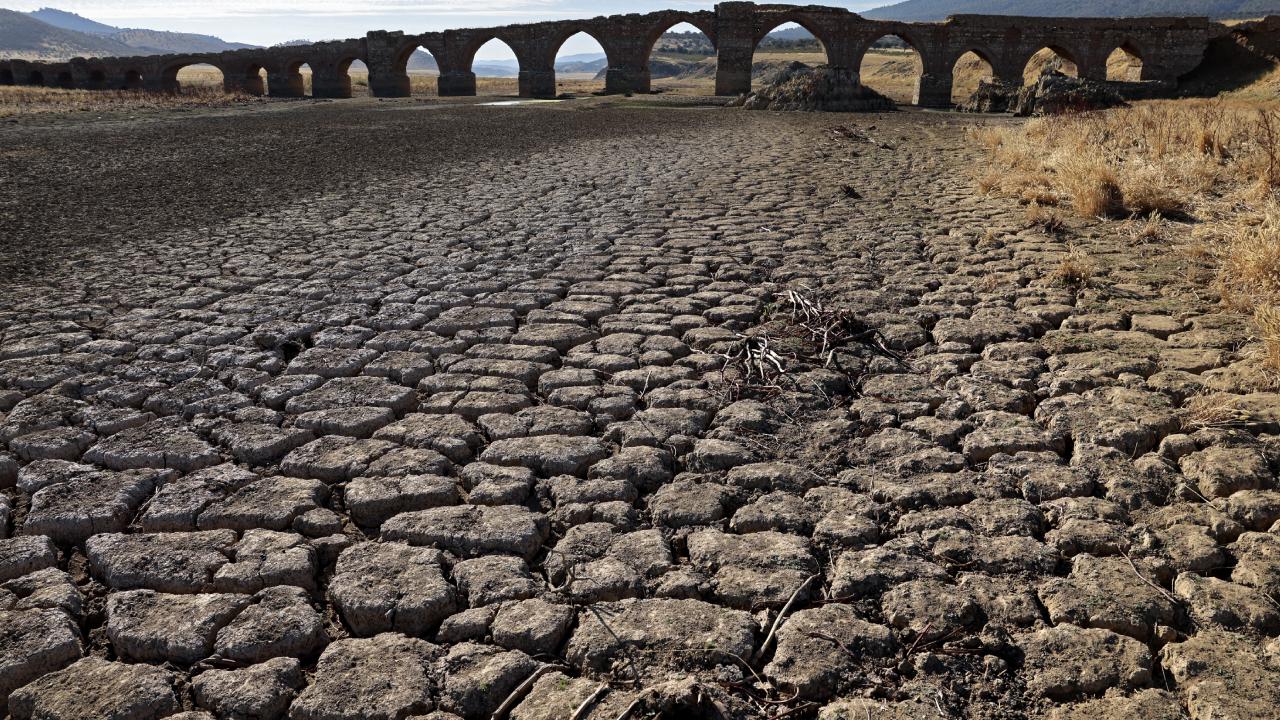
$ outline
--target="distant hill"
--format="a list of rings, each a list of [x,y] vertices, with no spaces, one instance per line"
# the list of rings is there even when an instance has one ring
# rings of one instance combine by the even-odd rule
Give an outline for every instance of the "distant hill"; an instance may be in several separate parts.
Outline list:
[[[52,8],[42,8],[27,14],[31,17],[59,28],[92,34],[103,35],[109,35],[118,32],[121,28],[94,21],[76,14]]]
[[[36,59],[64,59],[76,56],[102,56],[139,54],[136,49],[111,37],[69,30],[53,26],[20,12],[0,9],[0,56]]]
[[[1122,3],[1111,0],[1079,0],[1067,4],[1060,0],[904,0],[906,1],[861,13],[865,18],[910,21],[939,21],[956,14],[981,14],[1076,17],[1207,16],[1218,19],[1261,17],[1270,14],[1280,14],[1280,0],[1128,0]]]
[[[52,60],[63,60],[78,56],[126,56],[179,53],[206,53],[254,47],[246,44],[227,42],[214,36],[143,29],[119,28],[94,21],[76,14],[45,7],[29,14],[0,9],[0,57]]]
[[[144,54],[197,53],[210,53],[255,47],[247,44],[227,42],[217,37],[208,35],[139,29],[123,29],[109,36],[137,49]]]

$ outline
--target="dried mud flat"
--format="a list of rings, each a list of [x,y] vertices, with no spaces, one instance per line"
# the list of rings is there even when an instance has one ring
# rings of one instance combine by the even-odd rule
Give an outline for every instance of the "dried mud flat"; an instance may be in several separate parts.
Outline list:
[[[1280,491],[1280,395],[1240,350],[1246,318],[1221,312],[1172,252],[1084,225],[1047,235],[1014,206],[973,193],[971,119],[914,112],[849,118],[589,102],[506,108],[351,101],[73,121],[28,119],[0,130],[4,293],[0,293],[0,698],[12,718],[620,718],[1271,718],[1280,716]],[[879,330],[891,354],[853,344],[830,365],[790,361],[762,387],[739,378],[740,331],[771,337],[780,356],[807,346],[785,290],[849,310]],[[1083,288],[1061,283],[1068,241],[1095,266]],[[1213,413],[1186,414],[1187,400],[1214,393]]]

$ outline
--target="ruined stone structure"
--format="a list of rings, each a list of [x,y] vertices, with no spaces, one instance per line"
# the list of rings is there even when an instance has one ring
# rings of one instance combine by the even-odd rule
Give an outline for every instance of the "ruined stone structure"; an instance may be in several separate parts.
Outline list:
[[[941,23],[906,23],[868,20],[843,8],[724,2],[707,12],[670,11],[408,35],[401,32],[373,31],[364,38],[297,46],[232,51],[210,54],[77,59],[64,63],[0,62],[0,83],[94,89],[142,88],[159,91],[177,90],[177,71],[192,64],[212,64],[223,73],[226,90],[283,97],[305,96],[301,65],[311,68],[313,97],[351,97],[350,65],[358,59],[368,67],[370,92],[377,97],[406,97],[410,91],[407,61],[418,47],[430,52],[440,66],[439,95],[475,95],[476,79],[471,67],[477,50],[489,40],[498,39],[510,46],[519,60],[519,90],[522,97],[550,97],[556,94],[554,60],[565,40],[582,31],[599,41],[607,57],[607,93],[644,93],[650,90],[649,56],[660,35],[676,25],[686,22],[704,31],[717,51],[716,93],[724,96],[750,92],[753,51],[768,33],[783,23],[798,23],[818,38],[832,67],[849,70],[855,82],[864,54],[884,36],[898,36],[920,54],[924,69],[917,81],[916,103],[930,108],[950,105],[954,64],[970,50],[989,63],[997,80],[1021,85],[1023,69],[1034,53],[1046,47],[1075,63],[1082,78],[1106,80],[1106,58],[1119,47],[1142,61],[1141,81],[1170,87],[1199,64],[1209,41],[1238,31],[1202,18],[1079,19],[960,15]]]

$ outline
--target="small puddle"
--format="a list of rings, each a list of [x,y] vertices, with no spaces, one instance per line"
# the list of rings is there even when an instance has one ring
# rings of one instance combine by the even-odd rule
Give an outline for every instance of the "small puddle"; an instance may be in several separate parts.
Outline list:
[[[512,100],[498,101],[482,103],[477,104],[481,106],[513,106],[530,104],[560,103],[564,100],[552,99],[521,99],[519,100]]]

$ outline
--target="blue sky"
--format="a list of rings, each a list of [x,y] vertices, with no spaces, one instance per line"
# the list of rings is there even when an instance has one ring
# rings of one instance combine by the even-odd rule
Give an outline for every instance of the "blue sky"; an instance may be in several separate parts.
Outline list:
[[[360,3],[349,0],[0,0],[1,7],[25,12],[49,5],[112,25],[211,34],[228,40],[264,45],[298,39],[324,39],[357,37],[372,29],[403,30],[407,32],[423,32],[458,27],[473,27],[668,9],[711,9],[715,0],[704,2],[685,0],[437,0],[368,0]],[[597,51],[597,43],[580,35],[567,42],[561,53],[581,53]],[[821,4],[844,6],[857,11],[889,4],[896,0],[827,2]],[[480,57],[499,58],[511,56],[504,46],[496,44],[482,50]]]

